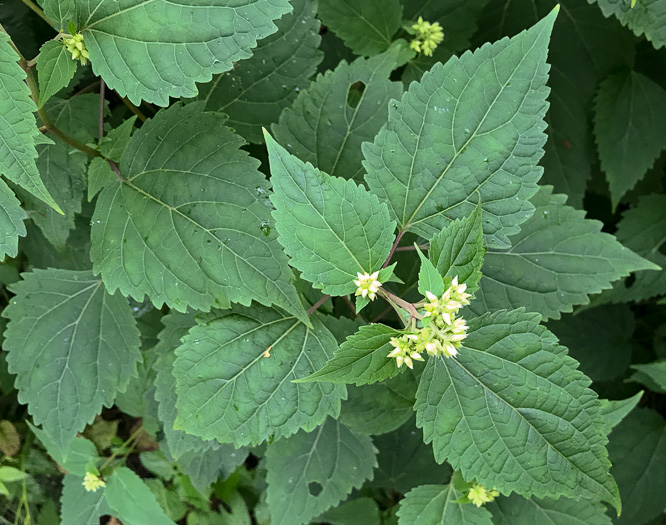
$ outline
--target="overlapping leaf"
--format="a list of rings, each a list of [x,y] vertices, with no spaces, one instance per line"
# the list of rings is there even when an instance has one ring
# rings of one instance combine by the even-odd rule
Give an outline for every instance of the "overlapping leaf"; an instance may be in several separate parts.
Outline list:
[[[229,125],[249,142],[261,142],[263,138],[261,128],[277,121],[283,109],[291,105],[299,91],[307,87],[323,55],[318,49],[320,38],[318,34],[320,23],[315,17],[318,4],[310,0],[293,0],[293,11],[276,22],[278,29],[276,33],[260,41],[251,58],[237,63],[233,70],[215,77],[211,83],[202,85],[199,98],[205,101],[207,110],[221,111],[229,116]]]
[[[26,235],[26,228],[24,222],[27,217],[25,211],[21,208],[20,203],[13,193],[4,181],[0,180],[0,259],[4,259],[5,255],[12,257],[16,257],[18,250],[18,237]]]
[[[328,414],[337,417],[342,399],[346,398],[345,387],[329,384],[296,384],[291,381],[309,375],[330,359],[337,345],[333,337],[319,320],[313,318],[313,328],[309,328],[295,318],[269,308],[255,306],[251,308],[236,307],[191,329],[178,351],[173,371],[177,381],[177,428],[204,438],[233,443],[237,446],[260,443],[272,436],[276,438],[293,434],[300,428],[310,431],[322,422]]]
[[[219,116],[201,112],[201,104],[191,104],[184,107],[177,105],[160,113],[133,135],[130,145],[125,150],[119,167],[124,179],[105,187],[98,199],[92,222],[92,241],[91,256],[95,272],[101,274],[107,288],[111,291],[119,290],[141,301],[145,293],[157,307],[165,303],[182,312],[188,307],[207,311],[213,306],[226,306],[231,301],[249,305],[252,300],[267,304],[277,304],[305,320],[305,313],[292,282],[293,277],[271,226],[267,181],[257,170],[258,162],[239,149],[243,140],[225,126]]]
[[[596,394],[588,388],[590,380],[576,369],[577,363],[566,355],[566,349],[558,345],[555,337],[539,324],[541,316],[514,310],[485,315],[471,321],[468,336],[455,359],[429,359],[421,379],[416,399],[417,425],[423,429],[425,443],[432,443],[436,459],[440,462],[446,460],[465,477],[504,493],[516,492],[526,496],[565,496],[573,498],[587,497],[607,501],[620,510],[620,501],[617,486],[608,472],[610,465],[605,447],[606,439]]]
[[[10,371],[17,375],[16,382],[20,401],[27,404],[35,423],[42,426],[60,449],[90,422],[103,406],[111,406],[117,392],[125,389],[131,376],[136,372],[136,362],[140,359],[138,331],[126,299],[119,295],[111,296],[93,273],[50,269],[23,274],[24,280],[11,287],[16,296],[2,314],[9,319],[4,346],[9,353],[7,359]]]
[[[632,369],[637,370],[628,380],[641,383],[645,385],[651,390],[659,393],[666,394],[666,359],[662,359],[649,363],[632,365]]]
[[[369,437],[353,433],[338,421],[328,418],[320,427],[309,433],[302,431],[287,439],[278,440],[267,448],[267,499],[272,525],[298,525],[309,523],[312,519],[339,502],[354,488],[359,488],[365,480],[372,477],[372,473],[377,464],[375,459],[376,451]]]
[[[61,514],[62,522],[80,525],[98,525],[100,521],[101,516],[112,513],[105,499],[105,489],[99,489],[93,492],[89,492],[85,490],[82,483],[83,478],[70,473],[64,476],[62,496],[60,501],[61,505]]]
[[[66,30],[70,19],[76,22],[78,31],[82,33],[89,53],[94,72],[103,78],[109,87],[137,104],[142,100],[164,106],[168,105],[170,97],[194,97],[197,93],[195,82],[208,82],[213,74],[231,70],[235,61],[248,58],[257,41],[277,31],[273,21],[292,10],[288,0],[239,0],[232,3],[195,0],[184,4],[161,0],[125,0],[121,2],[109,2],[105,0],[92,0],[88,2],[62,2],[58,0],[46,0],[44,4],[45,12],[62,30]]]
[[[623,25],[628,27],[638,36],[644,35],[653,45],[657,50],[666,45],[666,0],[639,0],[636,6],[632,6],[632,2],[621,2],[610,0],[587,0],[591,4],[596,3],[606,17],[615,16]]]
[[[493,524],[498,525],[535,525],[545,523],[552,525],[611,525],[612,521],[606,513],[604,506],[600,503],[587,500],[577,501],[565,498],[553,499],[524,498],[515,494],[508,497],[500,497],[486,507],[493,514]]]
[[[38,73],[39,87],[39,107],[42,107],[49,98],[68,85],[77,69],[77,61],[73,59],[71,54],[65,47],[61,41],[49,40],[41,47],[36,64]]]
[[[621,400],[614,400],[600,399],[601,414],[604,419],[606,433],[609,434],[613,428],[619,424],[636,406],[641,399],[644,392],[641,391],[629,398]]]
[[[602,226],[600,222],[584,218],[584,213],[565,205],[566,196],[552,194],[552,188],[544,187],[530,200],[537,210],[528,222],[522,225],[520,233],[510,238],[513,246],[507,250],[491,250],[486,253],[480,289],[470,307],[476,314],[511,307],[524,307],[529,311],[540,313],[545,318],[559,319],[561,312],[571,312],[574,305],[587,303],[589,294],[598,293],[611,286],[611,282],[638,270],[659,268],[623,246],[612,236],[600,231]]]
[[[328,175],[290,154],[266,133],[274,192],[271,199],[276,209],[273,213],[280,242],[291,259],[290,263],[300,271],[302,277],[327,294],[336,295],[346,295],[355,292],[357,288],[353,281],[357,278],[357,273],[373,273],[381,268],[389,253],[394,239],[395,222],[391,221],[386,206],[366,190],[354,182]]]
[[[471,504],[461,504],[455,501],[463,495],[455,489],[452,484],[447,485],[422,485],[413,489],[405,495],[405,499],[401,500],[398,512],[398,525],[430,525],[439,524],[492,525],[491,514],[484,508],[475,506]]]
[[[527,200],[535,194],[542,169],[536,164],[543,154],[547,88],[545,84],[548,70],[546,60],[548,41],[557,10],[529,30],[509,39],[486,45],[476,51],[448,61],[446,65],[437,64],[417,83],[413,83],[400,100],[390,104],[388,125],[380,131],[373,144],[364,144],[366,181],[371,191],[388,203],[391,216],[402,230],[409,230],[429,239],[454,219],[468,215],[472,212],[479,193],[483,208],[483,226],[488,246],[505,247],[509,246],[508,235],[519,232],[519,225],[529,217],[534,207]]]
[[[106,501],[113,515],[130,525],[175,525],[173,521],[167,517],[148,487],[140,477],[127,467],[119,467],[108,477],[107,486],[104,490]]]

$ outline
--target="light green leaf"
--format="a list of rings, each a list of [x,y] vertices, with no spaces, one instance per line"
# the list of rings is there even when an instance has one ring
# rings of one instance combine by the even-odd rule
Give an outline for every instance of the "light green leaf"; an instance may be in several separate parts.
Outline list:
[[[119,180],[106,159],[100,157],[96,157],[90,161],[88,168],[88,190],[87,197],[89,202],[105,187]]]
[[[402,83],[389,81],[390,72],[410,58],[407,50],[397,44],[393,48],[378,56],[368,59],[360,58],[349,64],[342,60],[335,69],[318,76],[308,89],[301,92],[291,107],[284,110],[280,116],[279,123],[271,127],[276,140],[290,152],[305,162],[309,162],[322,171],[331,175],[361,182],[363,173],[361,145],[364,141],[371,141],[388,118],[388,104],[390,99],[399,97],[403,92]]]
[[[418,290],[424,297],[428,291],[439,297],[442,296],[445,290],[444,285],[444,281],[437,268],[423,254],[416,243],[415,247],[421,261],[418,284]]]
[[[634,316],[630,308],[625,305],[604,305],[580,312],[575,315],[567,315],[558,321],[552,321],[548,323],[548,329],[556,335],[562,344],[569,349],[569,355],[580,362],[580,370],[595,381],[608,381],[623,375],[630,363],[632,348],[632,342],[635,325]]]
[[[136,370],[136,362],[140,359],[139,346],[139,333],[126,300],[121,295],[109,295],[100,281],[90,273],[50,269],[23,273],[24,280],[9,288],[16,296],[2,313],[9,321],[4,346],[10,371],[17,375],[16,386],[19,391],[19,401],[27,404],[35,423],[42,426],[61,449],[99,413],[103,406],[111,406],[118,391],[123,391]]]
[[[481,209],[479,205],[470,216],[455,221],[433,236],[430,242],[429,255],[430,259],[443,278],[452,278],[458,275],[458,281],[467,285],[467,292],[473,293],[478,287],[478,283],[481,278],[481,268],[483,264],[483,258],[485,251],[483,240],[483,232],[481,220]]]
[[[605,16],[609,17],[613,15],[620,21],[622,25],[628,27],[638,36],[644,35],[652,44],[657,50],[666,45],[666,0],[638,0],[637,5],[632,7],[630,1],[622,2],[611,0],[588,0],[590,4],[597,3]]]
[[[176,381],[178,415],[174,427],[204,438],[233,443],[236,447],[248,444],[258,444],[271,437],[287,437],[302,428],[310,431],[322,422],[327,415],[338,416],[341,400],[346,398],[346,388],[329,384],[295,384],[291,381],[310,374],[330,359],[337,345],[333,337],[319,320],[313,319],[313,328],[309,328],[292,316],[288,316],[277,310],[256,306],[250,308],[234,307],[233,311],[221,312],[217,318],[212,314],[205,324],[192,328],[178,349],[173,371]]]
[[[323,55],[318,49],[321,38],[319,34],[320,22],[316,19],[317,3],[310,0],[292,0],[293,11],[276,22],[278,29],[276,33],[260,41],[251,58],[238,62],[231,71],[215,77],[212,82],[201,86],[199,98],[205,101],[207,110],[221,111],[229,116],[229,125],[248,141],[258,143],[263,141],[262,129],[277,121],[283,109],[291,105],[300,90],[307,88]]]
[[[273,213],[278,233],[278,239],[291,259],[290,263],[300,271],[302,277],[329,295],[347,295],[356,291],[357,286],[353,281],[358,278],[356,273],[372,273],[381,268],[389,253],[394,239],[395,222],[390,221],[387,208],[377,198],[355,182],[329,176],[290,154],[266,133],[274,192],[271,199],[276,209]]]
[[[319,15],[323,23],[340,38],[356,55],[371,56],[385,51],[391,44],[393,37],[400,27],[402,20],[402,6],[398,0],[366,0],[362,2],[357,2],[353,0],[319,0]]]
[[[613,428],[619,424],[636,406],[640,400],[644,392],[641,391],[631,397],[623,400],[614,400],[600,399],[601,414],[604,419],[606,433],[609,434]]]
[[[615,208],[623,196],[642,179],[666,146],[666,91],[644,75],[631,71],[623,71],[609,76],[601,85],[597,95],[595,107],[595,133],[601,165],[609,184],[613,207]]]
[[[325,366],[311,375],[297,381],[298,383],[315,382],[352,383],[359,385],[374,383],[396,376],[400,371],[394,358],[386,357],[394,348],[390,343],[390,338],[401,336],[402,332],[382,324],[371,324],[360,328],[354,335],[348,337]]]
[[[37,154],[35,144],[36,138],[40,135],[33,112],[37,109],[30,97],[30,92],[25,82],[26,75],[17,62],[19,57],[9,45],[9,36],[0,30],[0,122],[0,174],[22,187],[58,211],[60,209],[42,182],[35,161]]]
[[[370,525],[381,525],[380,511],[377,503],[373,498],[367,497],[362,498],[354,499],[343,504],[326,512],[314,520],[317,523],[322,522],[333,525],[353,525],[357,524]]]
[[[662,394],[666,393],[666,359],[661,359],[651,363],[631,365],[631,368],[637,371],[628,380],[646,385],[649,389]]]
[[[143,100],[162,106],[169,105],[169,98],[192,97],[197,95],[196,82],[209,82],[212,75],[232,69],[234,62],[249,58],[256,42],[277,31],[273,21],[292,10],[287,0],[238,0],[232,3],[196,0],[183,4],[160,0],[127,0],[123,2],[109,2],[105,0],[93,0],[89,2],[75,2],[68,12],[58,6],[60,0],[45,0],[44,7],[57,25],[66,30],[69,18],[77,22],[77,30],[83,34],[94,72],[103,78],[109,87],[138,105]]]
[[[249,305],[252,300],[280,306],[306,320],[305,312],[292,282],[293,276],[271,227],[267,181],[256,169],[259,163],[240,149],[244,141],[223,124],[223,119],[211,113],[201,113],[201,104],[190,104],[161,111],[134,134],[130,144],[123,153],[120,170],[124,180],[105,187],[98,199],[92,222],[92,241],[91,256],[95,273],[101,274],[107,288],[112,291],[118,290],[141,301],[145,293],[158,308],[164,303],[180,312],[189,307],[200,310],[227,306],[229,301]]]
[[[447,485],[422,485],[411,490],[400,503],[398,513],[398,525],[452,525],[456,524],[483,525],[492,525],[491,513],[484,508],[475,506],[471,504],[460,504],[455,501],[464,495],[457,491],[452,484]]]
[[[111,510],[105,500],[106,488],[101,488],[93,492],[86,491],[83,485],[83,477],[70,473],[65,475],[63,483],[63,489],[61,499],[61,518],[63,524],[92,525],[99,525],[100,519],[103,515],[111,514]]]
[[[9,483],[22,480],[29,476],[27,473],[14,467],[8,466],[0,466],[0,481],[5,483]]]
[[[309,434],[302,430],[290,438],[280,440],[270,445],[267,450],[267,499],[272,525],[298,525],[309,523],[311,519],[343,500],[353,488],[360,488],[365,480],[372,477],[373,470],[376,466],[376,451],[369,436],[356,435],[338,421],[329,418],[320,426]]]
[[[585,213],[565,205],[566,196],[552,194],[551,187],[544,187],[530,200],[536,209],[530,220],[521,226],[521,232],[511,238],[513,246],[507,250],[491,250],[486,253],[480,290],[469,308],[477,315],[485,311],[493,311],[509,307],[513,308],[524,307],[529,311],[540,313],[545,318],[559,319],[561,312],[572,312],[573,305],[589,303],[588,295],[610,288],[611,282],[637,270],[658,269],[658,267],[624,247],[611,235],[601,232],[602,223],[585,218]]]
[[[0,179],[0,260],[4,259],[5,255],[12,257],[16,256],[18,252],[18,238],[26,235],[26,228],[24,222],[27,217],[25,211],[21,208],[20,203],[13,193],[3,180]]]
[[[500,497],[485,507],[493,514],[493,524],[498,525],[540,525],[544,523],[551,525],[611,525],[612,521],[606,513],[606,509],[601,503],[588,500],[577,501],[565,498],[555,499],[524,498],[516,494],[512,494],[508,497]]]
[[[107,503],[111,510],[111,514],[117,517],[126,525],[175,525],[173,521],[167,517],[146,484],[132,471],[125,467],[120,467],[111,474],[107,481],[107,487],[104,489]]]
[[[558,345],[555,337],[539,324],[541,316],[518,310],[485,315],[470,322],[470,328],[457,357],[429,359],[421,379],[416,400],[417,426],[423,428],[425,443],[432,442],[436,460],[446,460],[467,479],[475,478],[477,482],[507,494],[513,491],[525,496],[563,496],[575,498],[587,497],[609,502],[621,511],[618,489],[608,471],[610,466],[605,448],[606,440],[596,394],[588,388],[590,380],[576,369],[577,363],[566,355],[566,349]]]
[[[49,98],[56,94],[63,88],[67,87],[76,72],[78,62],[72,58],[72,56],[61,41],[48,40],[40,49],[36,64],[38,74],[39,88],[39,107],[41,108]]]
[[[666,491],[666,436],[666,421],[656,412],[646,408],[636,408],[614,429],[610,436],[609,453],[613,465],[611,472],[617,481],[625,510],[615,522],[620,525],[633,525],[646,522],[662,514],[664,509],[663,495]]]
[[[448,61],[446,65],[437,64],[417,83],[413,83],[400,101],[390,102],[388,125],[381,130],[373,144],[364,144],[366,181],[371,191],[388,203],[391,216],[402,230],[408,230],[429,239],[454,219],[470,215],[480,197],[483,209],[483,226],[487,244],[494,247],[509,247],[508,236],[518,232],[520,224],[529,218],[533,208],[528,199],[534,195],[543,170],[536,164],[543,154],[547,88],[545,84],[548,70],[546,58],[550,33],[557,14],[556,10],[529,30],[509,39],[486,45],[474,52]]]

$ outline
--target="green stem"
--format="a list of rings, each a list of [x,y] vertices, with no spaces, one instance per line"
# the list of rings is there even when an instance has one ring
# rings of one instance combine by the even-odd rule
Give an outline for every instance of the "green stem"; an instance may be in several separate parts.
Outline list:
[[[118,457],[123,450],[126,449],[129,444],[136,439],[143,430],[144,429],[140,426],[109,458],[105,461],[99,469],[103,476],[103,470],[117,457]]]
[[[34,12],[47,23],[52,27],[55,28],[54,24],[46,17],[43,11],[40,7],[30,0],[22,0],[24,4]]]
[[[122,101],[130,110],[133,113],[143,122],[147,122],[147,118],[145,114],[136,106],[132,103],[125,97],[120,97]]]
[[[392,306],[396,307],[400,307],[408,311],[410,315],[410,319],[422,319],[423,316],[417,312],[415,305],[404,300],[388,291],[383,288],[381,288],[379,292],[381,296],[389,302]],[[402,315],[400,315],[400,311],[396,309],[396,311],[400,316],[400,318],[404,321]]]

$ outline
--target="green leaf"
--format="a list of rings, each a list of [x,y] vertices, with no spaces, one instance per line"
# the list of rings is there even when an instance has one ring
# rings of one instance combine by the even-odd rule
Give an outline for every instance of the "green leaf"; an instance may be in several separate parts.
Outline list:
[[[632,341],[635,325],[634,316],[630,308],[625,305],[606,305],[583,311],[575,315],[567,315],[558,321],[552,321],[548,323],[548,329],[556,335],[562,344],[569,349],[569,355],[580,362],[580,370],[595,381],[608,381],[623,375],[629,365],[632,351]]]
[[[513,246],[506,251],[491,250],[486,253],[480,290],[469,308],[478,315],[485,311],[493,311],[509,307],[524,307],[529,311],[540,313],[545,318],[559,319],[561,312],[572,312],[573,305],[589,303],[588,295],[610,288],[611,282],[637,270],[658,269],[658,267],[624,247],[611,235],[601,232],[602,223],[585,218],[585,213],[565,205],[566,196],[552,194],[551,187],[543,187],[531,200],[536,209],[530,220],[521,226],[521,232],[511,238]]]
[[[87,492],[83,486],[83,478],[70,473],[65,475],[63,483],[63,489],[61,499],[61,518],[63,524],[92,525],[99,525],[100,519],[103,515],[111,514],[111,510],[106,502],[105,495],[107,489],[101,488],[93,492]]]
[[[201,112],[201,104],[191,104],[162,110],[133,135],[130,145],[124,151],[120,167],[124,179],[105,187],[98,199],[92,222],[92,241],[91,256],[95,273],[100,273],[109,291],[118,290],[141,301],[145,293],[158,308],[164,303],[181,312],[187,309],[208,310],[213,306],[224,307],[231,301],[249,305],[252,300],[281,306],[306,321],[305,313],[292,282],[293,276],[271,226],[267,197],[268,183],[256,169],[259,163],[240,149],[244,141],[223,124],[223,119],[213,114]]]
[[[120,467],[109,476],[105,490],[106,501],[111,510],[111,514],[120,519],[126,525],[175,525],[173,521],[166,516],[148,487],[134,472],[125,467]]]
[[[94,465],[99,458],[98,452],[94,444],[90,441],[84,438],[77,437],[73,438],[63,445],[55,441],[47,432],[28,423],[30,429],[45,447],[47,451],[59,465],[70,473],[83,478],[90,464]]]
[[[642,179],[666,146],[666,91],[647,77],[634,71],[623,71],[609,76],[601,85],[597,95],[595,107],[595,133],[601,164],[609,184],[613,207],[615,208],[623,196]]]
[[[539,324],[541,316],[515,310],[488,314],[470,321],[468,335],[455,359],[429,359],[422,376],[416,398],[417,426],[423,428],[425,443],[432,442],[436,460],[446,460],[467,479],[475,478],[477,482],[507,494],[513,491],[526,496],[545,496],[588,497],[609,502],[621,511],[617,486],[608,472],[610,466],[605,448],[606,440],[596,394],[588,388],[590,380],[576,369],[577,363],[566,355],[566,349],[558,345],[555,337]]]
[[[24,222],[27,217],[25,211],[21,208],[20,203],[5,182],[0,179],[0,260],[4,259],[5,255],[12,257],[16,256],[18,252],[18,238],[26,235],[26,228]]]
[[[351,384],[348,388],[348,400],[343,403],[340,417],[340,421],[356,433],[372,435],[382,434],[393,431],[405,423],[412,415],[416,392],[418,383],[413,372],[409,371],[399,376],[379,383],[357,387]]]
[[[16,382],[20,403],[26,403],[35,423],[41,425],[61,449],[99,413],[103,406],[111,406],[118,391],[124,391],[132,375],[136,373],[136,362],[140,359],[138,331],[125,297],[108,295],[101,281],[94,278],[91,272],[79,272],[53,269],[23,273],[24,280],[9,288],[16,296],[2,313],[9,321],[4,346],[10,371],[17,375]]]
[[[131,141],[131,136],[136,129],[135,125],[137,117],[134,116],[122,122],[118,127],[113,129],[104,137],[100,141],[100,152],[106,159],[110,159],[116,162],[120,162],[124,151],[129,145]]]
[[[641,383],[645,385],[651,390],[662,394],[666,393],[666,359],[661,359],[651,363],[643,364],[636,364],[631,366],[631,368],[637,371],[628,379],[631,381]]]
[[[143,100],[162,106],[169,105],[169,98],[194,97],[197,93],[195,82],[209,82],[212,75],[232,69],[234,62],[249,58],[256,42],[277,31],[273,21],[292,10],[287,0],[238,0],[230,4],[195,0],[184,5],[163,0],[131,0],[121,3],[98,0],[83,3],[75,2],[69,11],[59,6],[60,0],[47,0],[43,3],[47,14],[62,30],[71,18],[77,22],[77,30],[82,33],[95,74],[101,76],[108,86],[137,105]]]
[[[52,207],[57,211],[61,211],[41,180],[35,161],[37,154],[35,147],[36,138],[40,135],[33,112],[37,109],[30,97],[30,92],[25,82],[26,74],[17,62],[18,56],[9,44],[9,35],[0,31],[0,118],[4,122],[0,129],[0,174],[22,187]]]
[[[429,239],[454,219],[470,215],[480,197],[483,209],[483,226],[487,244],[493,247],[509,247],[508,236],[517,233],[534,208],[527,200],[535,194],[542,169],[536,164],[543,154],[547,87],[547,48],[553,23],[557,14],[557,9],[531,29],[513,38],[486,45],[473,53],[449,60],[446,65],[437,64],[417,83],[413,83],[401,99],[390,104],[388,125],[381,130],[372,144],[364,144],[366,181],[371,191],[388,203],[391,217],[397,221],[400,230],[408,230]]]
[[[61,41],[50,40],[43,44],[37,57],[36,67],[37,67],[39,86],[39,107],[42,108],[47,100],[62,89],[68,86],[77,69],[77,63]]]
[[[239,465],[243,464],[249,453],[248,449],[244,447],[237,449],[229,444],[220,444],[212,442],[203,449],[186,453],[179,460],[179,464],[182,468],[184,473],[189,476],[192,483],[200,492],[205,493],[213,482],[220,478],[225,479],[229,477]]]
[[[394,348],[390,343],[390,338],[401,336],[402,332],[382,324],[371,324],[360,328],[354,335],[348,337],[323,368],[308,376],[296,382],[301,383],[314,382],[353,383],[359,386],[364,384],[375,383],[396,376],[400,371],[394,358],[386,357]]]
[[[7,483],[23,480],[29,475],[25,472],[16,468],[8,466],[0,466],[0,481]]]
[[[237,63],[231,71],[214,78],[212,82],[201,86],[199,98],[205,101],[207,110],[221,111],[229,116],[229,125],[248,141],[258,143],[263,141],[262,129],[277,121],[283,109],[291,105],[300,90],[307,88],[314,72],[324,56],[318,48],[321,39],[319,35],[320,23],[316,18],[317,4],[309,0],[292,0],[293,11],[276,22],[278,29],[276,33],[260,41],[251,58]]]
[[[613,465],[611,472],[617,481],[625,510],[615,522],[620,525],[632,525],[645,522],[662,514],[664,507],[663,495],[666,490],[666,479],[663,474],[666,470],[666,422],[657,412],[644,408],[636,408],[614,429],[610,436],[609,453]]]
[[[353,488],[360,488],[365,480],[372,477],[373,471],[377,464],[375,459],[376,451],[369,437],[353,433],[338,421],[329,418],[320,426],[309,434],[302,430],[290,438],[280,440],[270,445],[267,450],[267,499],[272,525],[298,525],[309,523],[311,519],[343,500]]]
[[[485,508],[477,507],[471,504],[462,504],[455,502],[463,495],[451,485],[422,485],[411,490],[400,503],[397,514],[399,518],[398,525],[468,524],[473,525],[492,525],[491,514]]]
[[[359,3],[353,0],[319,0],[319,15],[324,25],[336,34],[356,55],[371,56],[385,51],[391,44],[393,37],[400,27],[402,20],[402,6],[398,0],[367,0]]]
[[[371,273],[380,269],[388,256],[394,239],[395,222],[390,221],[387,208],[377,198],[355,182],[329,176],[290,154],[266,133],[274,194],[270,197],[276,209],[273,213],[278,233],[278,239],[291,259],[290,263],[300,271],[302,277],[329,295],[347,295],[356,291],[357,287],[353,281],[358,278],[356,273]]]
[[[623,400],[614,400],[600,399],[601,414],[604,419],[606,433],[609,434],[613,428],[619,424],[636,406],[640,400],[644,392],[641,391],[631,397]]]
[[[389,81],[390,72],[410,58],[407,51],[397,43],[393,48],[378,56],[367,59],[361,57],[350,64],[342,60],[335,69],[318,76],[314,82],[296,98],[292,107],[284,110],[280,116],[279,123],[271,127],[277,141],[286,147],[288,151],[304,161],[331,175],[361,182],[363,174],[361,143],[371,141],[387,120],[389,100],[401,96],[403,89],[401,83]]]
[[[361,523],[364,525],[381,525],[380,511],[377,503],[373,498],[367,497],[350,500],[335,508],[329,510],[314,520],[317,523],[322,522],[333,525],[352,525]]]
[[[437,268],[423,254],[417,244],[414,245],[421,261],[418,284],[418,290],[424,297],[428,291],[439,297],[442,296],[445,290],[444,281]]]
[[[236,447],[248,444],[258,444],[272,436],[275,439],[288,436],[303,428],[310,431],[322,422],[327,415],[338,416],[341,400],[346,398],[345,387],[326,384],[294,384],[292,380],[311,374],[331,357],[337,345],[333,337],[319,320],[313,319],[313,328],[309,328],[293,317],[265,307],[255,306],[251,308],[234,307],[233,311],[221,312],[218,317],[211,316],[204,324],[191,329],[178,350],[173,372],[177,382],[177,409],[176,428],[204,438],[233,443]]]
[[[666,0],[638,0],[637,5],[632,8],[630,2],[621,2],[610,0],[587,0],[590,4],[597,3],[605,16],[609,17],[613,15],[625,26],[632,30],[635,35],[640,36],[644,35],[652,44],[657,50],[666,45]]]
[[[105,187],[119,180],[106,159],[100,157],[96,157],[90,161],[88,168],[88,190],[87,197],[89,202]]]
[[[478,287],[478,283],[481,278],[481,268],[483,264],[483,258],[485,251],[483,240],[483,232],[481,220],[481,209],[479,205],[470,216],[455,221],[433,236],[430,242],[429,255],[430,259],[443,278],[452,278],[457,276],[460,284],[466,284],[468,292],[473,293]]]
[[[501,497],[485,506],[493,514],[493,524],[498,525],[533,525],[545,523],[552,525],[611,525],[612,521],[607,515],[604,507],[601,503],[588,500],[577,501],[565,498],[555,499],[524,498],[513,493],[508,497]]]

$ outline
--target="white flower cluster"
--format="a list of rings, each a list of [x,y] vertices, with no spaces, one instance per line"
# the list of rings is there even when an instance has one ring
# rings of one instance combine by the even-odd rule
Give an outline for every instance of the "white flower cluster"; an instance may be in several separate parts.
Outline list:
[[[424,352],[431,356],[443,356],[447,358],[456,356],[461,343],[465,338],[468,327],[463,318],[457,318],[458,312],[463,305],[468,305],[471,295],[465,292],[466,284],[459,284],[457,275],[453,280],[451,285],[442,296],[438,297],[430,292],[426,292],[427,301],[424,305],[424,315],[423,328],[414,330],[414,333],[406,334],[399,337],[391,338],[390,342],[395,348],[387,356],[396,359],[398,368],[404,364],[413,369],[413,360],[424,360],[420,355]]]
[[[357,296],[361,295],[364,299],[367,296],[371,301],[375,299],[378,291],[382,283],[378,281],[379,274],[379,270],[371,274],[357,272],[358,279],[353,281],[358,288],[355,294]]]

